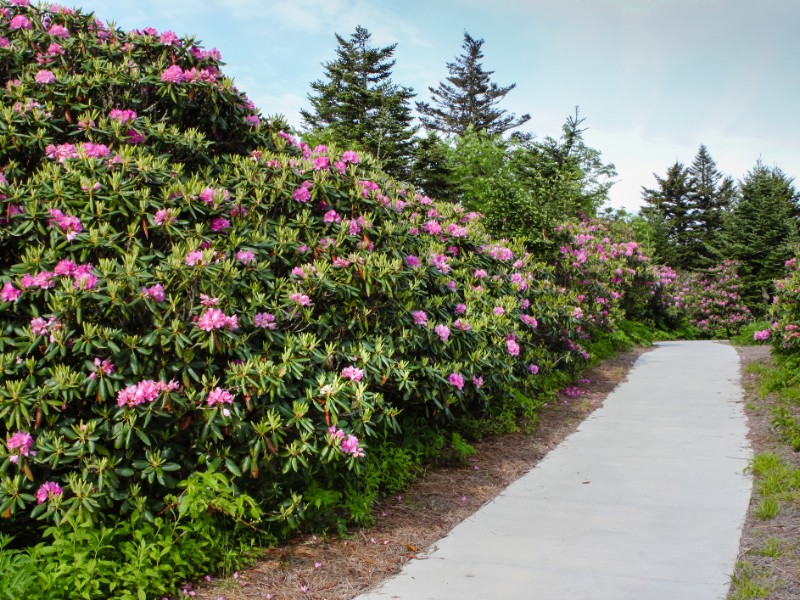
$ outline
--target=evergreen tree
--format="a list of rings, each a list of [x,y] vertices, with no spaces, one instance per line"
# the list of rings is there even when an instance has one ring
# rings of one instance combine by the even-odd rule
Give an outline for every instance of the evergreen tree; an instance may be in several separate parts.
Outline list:
[[[470,126],[476,131],[483,131],[490,135],[501,134],[508,130],[522,125],[530,119],[530,115],[526,114],[518,118],[513,113],[509,114],[496,106],[517,84],[502,87],[489,80],[494,71],[484,71],[481,62],[484,56],[481,50],[484,39],[476,40],[465,32],[462,46],[464,53],[447,65],[450,76],[436,88],[428,88],[432,95],[433,106],[423,102],[416,102],[421,122],[430,131],[436,131],[448,134],[463,135]]]
[[[433,131],[426,136],[416,138],[411,160],[409,178],[410,182],[420,191],[427,195],[440,200],[453,199],[456,189],[453,183],[453,167],[450,161],[450,148],[447,143],[439,138]]]
[[[711,266],[719,258],[718,235],[722,228],[724,218],[736,193],[735,185],[732,178],[724,176],[717,168],[706,147],[702,143],[693,162],[688,170],[689,180],[692,189],[689,195],[689,201],[693,215],[691,230],[693,235],[694,250],[696,254],[692,266],[705,267]]]
[[[668,170],[665,178],[654,174],[658,187],[653,189],[642,188],[642,195],[645,205],[641,210],[641,214],[650,224],[653,231],[654,259],[674,267],[688,269],[694,265],[696,245],[693,235],[693,216],[690,196],[692,189],[688,170],[677,160]]]
[[[798,210],[798,195],[791,180],[778,167],[768,168],[759,161],[745,176],[739,187],[740,193],[727,217],[721,238],[724,255],[741,262],[740,271],[744,300],[756,314],[766,312],[766,303],[770,301],[774,281],[784,275],[785,261],[794,256],[798,239],[798,227],[793,215]]]
[[[312,92],[308,97],[313,110],[301,110],[304,125],[322,140],[333,142],[343,147],[367,151],[381,161],[385,170],[396,177],[405,177],[416,130],[412,125],[413,117],[409,103],[415,95],[412,89],[394,84],[391,78],[396,44],[382,48],[369,47],[371,33],[359,25],[348,41],[337,34],[336,60],[323,64],[326,79],[311,83]]]

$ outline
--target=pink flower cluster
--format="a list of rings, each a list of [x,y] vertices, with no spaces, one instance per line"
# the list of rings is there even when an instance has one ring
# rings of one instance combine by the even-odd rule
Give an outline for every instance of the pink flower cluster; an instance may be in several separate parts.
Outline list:
[[[451,385],[455,387],[459,390],[462,390],[464,386],[464,380],[462,375],[458,372],[454,372],[449,375],[448,380]]]
[[[763,330],[754,332],[753,337],[754,341],[764,341],[768,340],[771,332],[770,329]]]
[[[359,382],[363,378],[364,374],[363,370],[351,365],[344,368],[341,373],[342,377],[349,379],[354,382]]]
[[[206,400],[207,406],[212,407],[217,405],[232,404],[233,402],[233,397],[230,392],[217,386],[214,390],[210,391]]]
[[[310,297],[304,294],[299,293],[295,293],[290,296],[290,300],[300,306],[310,307],[312,304]]]
[[[427,314],[421,310],[416,311],[412,311],[411,314],[415,325],[427,325],[428,319]]]
[[[97,144],[85,142],[77,146],[68,143],[57,145],[49,144],[45,149],[45,155],[49,158],[62,163],[68,159],[77,158],[80,156],[87,158],[102,158],[108,156],[110,152],[109,148],[103,144]]]
[[[30,451],[30,448],[34,441],[32,436],[27,432],[18,431],[18,432],[10,436],[6,443],[7,450],[12,453],[9,458],[10,462],[17,464],[20,456],[28,457],[30,455],[36,456],[35,452]]]
[[[54,482],[46,481],[36,490],[35,497],[39,505],[46,501],[63,495],[63,490],[61,486]]]
[[[117,403],[119,407],[134,407],[146,403],[153,402],[160,394],[178,390],[181,387],[177,381],[172,381],[168,382],[149,380],[144,380],[136,384],[127,387],[120,391],[117,396]]]
[[[199,69],[193,68],[184,71],[179,65],[172,65],[163,71],[161,75],[161,81],[167,83],[180,84],[184,82],[199,82],[215,83],[219,73],[216,68],[207,68]]]
[[[256,313],[253,320],[253,323],[255,327],[272,330],[276,329],[277,325],[275,322],[275,316],[270,313]]]
[[[233,330],[238,328],[238,315],[229,316],[225,315],[222,310],[214,308],[208,308],[200,317],[196,324],[199,329],[206,331],[211,331],[215,329],[220,329]]]
[[[165,299],[165,292],[162,284],[155,284],[149,287],[145,287],[141,288],[142,296],[146,299],[152,299],[158,302],[163,302]]]
[[[293,193],[293,199],[298,202],[303,203],[308,202],[311,198],[310,190],[313,188],[313,184],[309,181],[304,181],[301,186],[295,189]]]
[[[359,439],[351,434],[346,435],[344,431],[334,426],[329,426],[328,433],[330,434],[334,441],[341,440],[341,449],[343,453],[350,454],[355,457],[358,458],[365,456],[363,448],[359,446]]]
[[[434,331],[439,337],[442,342],[447,341],[450,335],[450,330],[447,326],[443,324],[439,324],[434,327]]]
[[[51,216],[50,225],[52,227],[56,226],[66,233],[66,237],[68,241],[72,241],[83,229],[81,222],[77,217],[66,215],[57,209],[52,209],[48,212]]]
[[[112,109],[109,113],[109,118],[117,121],[123,124],[131,122],[137,119],[137,114],[135,111],[128,109]]]

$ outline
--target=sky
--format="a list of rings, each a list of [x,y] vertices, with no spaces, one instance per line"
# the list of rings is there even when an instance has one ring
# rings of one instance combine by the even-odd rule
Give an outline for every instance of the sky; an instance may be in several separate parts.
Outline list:
[[[655,187],[654,173],[663,176],[675,160],[689,165],[703,143],[722,172],[740,181],[758,160],[800,179],[800,0],[450,0],[142,0],[61,0],[126,29],[152,27],[198,38],[206,48],[218,47],[227,66],[223,69],[266,115],[283,114],[295,128],[301,129],[300,109],[309,107],[310,82],[324,77],[322,64],[335,58],[336,33],[348,39],[358,24],[370,30],[374,47],[396,44],[393,82],[413,89],[421,101],[430,102],[429,90],[447,77],[446,64],[462,53],[463,32],[483,40],[484,66],[498,85],[517,84],[499,106],[518,115],[528,113],[533,117],[521,129],[539,137],[559,137],[564,119],[578,107],[585,120],[585,143],[601,152],[604,161],[614,163],[619,174],[610,194],[610,206],[635,212],[641,204],[641,187]]]

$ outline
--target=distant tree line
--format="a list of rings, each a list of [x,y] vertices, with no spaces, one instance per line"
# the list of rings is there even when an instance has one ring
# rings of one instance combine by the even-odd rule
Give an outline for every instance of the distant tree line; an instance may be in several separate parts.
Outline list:
[[[657,185],[653,188],[643,188],[642,197],[645,203],[640,213],[648,230],[653,255],[656,260],[684,270],[696,270],[710,267],[727,258],[739,261],[742,294],[746,302],[757,314],[764,312],[773,290],[773,282],[784,276],[785,262],[795,254],[800,237],[800,199],[791,179],[778,166],[768,167],[760,161],[737,183],[720,172],[706,147],[701,145],[692,163],[688,167],[677,161],[669,167],[664,176],[655,175]]]

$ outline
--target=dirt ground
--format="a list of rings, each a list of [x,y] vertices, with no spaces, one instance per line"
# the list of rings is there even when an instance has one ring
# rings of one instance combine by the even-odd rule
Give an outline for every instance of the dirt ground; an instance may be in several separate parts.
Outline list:
[[[198,600],[294,600],[346,600],[376,586],[387,577],[398,572],[408,560],[424,560],[424,551],[511,483],[534,467],[538,461],[576,429],[580,422],[601,405],[608,394],[626,378],[635,361],[646,349],[638,349],[617,356],[586,372],[570,391],[544,407],[540,414],[539,424],[533,433],[503,435],[474,444],[477,451],[464,466],[429,469],[424,476],[402,495],[386,500],[375,508],[375,526],[370,529],[353,530],[351,538],[304,536],[272,550],[251,569],[237,573],[233,578],[203,582],[193,590]]]
[[[766,596],[742,585],[740,590],[732,589],[728,599],[755,598],[770,600],[800,600],[800,503],[784,504],[777,517],[766,521],[756,518],[755,513],[760,501],[755,493],[752,498],[740,543],[740,549],[736,577],[753,580],[768,591]],[[769,364],[771,351],[765,346],[746,346],[737,348],[740,358],[742,380],[745,390],[745,405],[750,433],[749,437],[754,453],[769,452],[775,453],[788,462],[800,468],[800,453],[795,452],[788,444],[780,442],[773,427],[770,411],[772,400],[759,398],[755,390],[757,376],[747,372],[747,366],[754,362]]]

